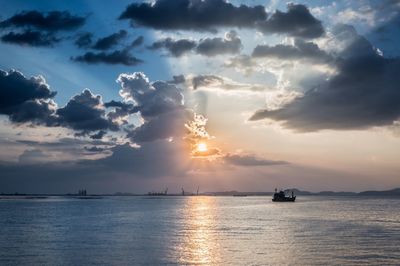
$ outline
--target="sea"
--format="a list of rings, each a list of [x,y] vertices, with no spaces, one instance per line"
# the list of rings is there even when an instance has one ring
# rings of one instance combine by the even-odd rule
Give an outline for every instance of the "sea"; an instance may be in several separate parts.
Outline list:
[[[99,199],[85,199],[61,197],[50,197],[43,199],[0,199],[0,265],[400,265],[400,198],[343,197],[299,196],[295,202],[272,202],[270,196],[231,197],[227,196],[112,196]]]

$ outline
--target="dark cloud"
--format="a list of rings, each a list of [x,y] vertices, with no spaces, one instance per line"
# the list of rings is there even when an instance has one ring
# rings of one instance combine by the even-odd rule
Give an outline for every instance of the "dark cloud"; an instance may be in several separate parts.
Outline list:
[[[124,124],[128,124],[128,116],[131,114],[137,113],[140,109],[140,107],[135,105],[131,103],[121,102],[112,100],[112,101],[106,103],[103,105],[107,108],[113,108],[115,109],[109,112],[108,111],[107,117],[113,121],[117,123]]]
[[[38,11],[23,11],[1,22],[0,23],[0,27],[21,27],[34,28],[51,32],[59,31],[63,30],[65,31],[69,30],[73,30],[81,26],[85,23],[86,17],[82,17],[70,14],[68,11],[54,11],[46,13],[42,13]]]
[[[152,141],[159,139],[166,139],[171,137],[182,136],[185,130],[184,126],[186,121],[192,118],[193,114],[183,106],[183,96],[180,90],[173,84],[167,82],[159,81],[151,83],[147,77],[142,72],[136,72],[132,74],[121,74],[117,80],[121,85],[122,88],[120,94],[126,102],[133,102],[144,121],[142,125],[132,130],[128,135],[133,141],[138,142]]]
[[[112,130],[116,131],[120,128],[110,120],[106,118],[105,113],[105,108],[102,103],[101,96],[92,94],[90,90],[86,89],[82,93],[71,98],[67,104],[63,107],[57,110],[57,114],[59,118],[60,125],[80,131],[85,132],[95,131],[102,130]]]
[[[266,20],[257,22],[257,27],[261,32],[266,33],[271,33],[286,34],[297,37],[310,38],[314,38],[321,37],[324,33],[324,29],[321,22],[313,16],[305,5],[289,3],[287,6],[287,12],[282,12],[278,10],[274,13]]]
[[[112,100],[112,101],[104,103],[104,106],[107,108],[113,107],[117,107],[126,109],[132,106],[132,104],[125,103],[118,101]]]
[[[56,92],[51,91],[49,86],[42,76],[27,78],[20,72],[12,70],[8,72],[0,70],[0,114],[8,115],[11,121],[20,123],[25,122],[33,122],[39,124],[52,124],[54,121],[54,113],[56,106],[54,102],[51,99],[55,96]]]
[[[206,0],[202,1],[194,0],[177,0],[173,1],[165,0],[158,0],[153,3],[135,3],[128,6],[125,11],[121,14],[120,19],[130,19],[134,25],[149,27],[164,30],[186,30],[213,31],[217,27],[252,27],[256,21],[265,20],[267,15],[263,6],[256,6],[252,7],[244,5],[236,6],[222,0]]]
[[[102,139],[107,133],[107,131],[103,130],[98,131],[97,133],[90,135],[90,138],[93,139]]]
[[[77,38],[74,43],[75,43],[76,46],[80,48],[87,48],[91,46],[92,45],[92,41],[93,35],[92,33],[87,32],[78,35]]]
[[[285,161],[277,161],[264,159],[253,155],[233,154],[226,154],[223,159],[230,164],[241,166],[258,166],[279,165],[284,165],[289,163]]]
[[[137,58],[130,53],[128,48],[123,50],[117,50],[109,53],[103,52],[98,53],[88,52],[83,55],[75,57],[71,57],[71,60],[79,62],[83,62],[89,64],[100,64],[100,63],[113,65],[120,64],[128,66],[134,66],[139,64],[143,62],[142,60]]]
[[[96,43],[92,46],[93,49],[100,50],[107,50],[118,44],[119,42],[127,36],[127,32],[124,30],[120,30],[119,32],[115,33],[103,38],[98,39]]]
[[[142,36],[137,37],[132,43],[131,46],[133,48],[141,46],[144,42],[144,37]]]
[[[214,56],[226,54],[234,54],[239,52],[242,47],[241,40],[235,31],[231,31],[226,33],[224,38],[217,37],[215,38],[208,38],[202,39],[198,42],[188,39],[183,39],[175,40],[171,38],[166,38],[155,42],[147,48],[153,50],[160,49],[166,49],[170,55],[175,57],[179,57],[185,54],[193,51],[200,55],[209,56],[209,57]]]
[[[196,47],[197,43],[195,41],[186,39],[176,40],[171,39],[173,38],[165,38],[167,39],[160,40],[156,42],[155,42],[149,47],[148,48],[153,50],[158,49],[167,49],[171,56],[179,57],[188,52],[192,51],[192,49]]]
[[[347,47],[340,54],[336,64],[337,74],[315,88],[308,90],[303,97],[295,99],[279,110],[259,110],[249,119],[254,120],[268,118],[283,122],[284,126],[300,131],[315,131],[323,129],[356,129],[389,125],[400,118],[400,91],[398,85],[400,81],[400,58],[386,58],[380,55],[366,39],[356,33],[353,27],[343,25],[333,30],[333,32],[339,41],[348,41]]]
[[[317,62],[327,62],[333,58],[324,51],[319,48],[317,44],[310,42],[306,42],[300,39],[296,39],[293,45],[287,45],[279,44],[275,46],[264,45],[260,45],[256,46],[252,53],[252,57],[258,58],[261,57],[266,57],[287,60],[305,59]]]
[[[127,136],[133,141],[138,143],[149,142],[160,139],[178,138],[182,138],[186,133],[185,128],[185,123],[193,118],[193,113],[189,110],[182,108],[168,112],[162,113],[156,116],[150,117],[152,118],[147,118],[144,124],[140,126],[129,132]]]
[[[30,123],[34,124],[41,125],[53,126],[57,124],[55,113],[57,106],[53,100],[28,100],[21,104],[17,107],[13,109],[12,113],[9,114],[9,118],[11,122],[18,123]]]
[[[225,34],[225,38],[206,38],[201,40],[196,48],[196,52],[199,54],[211,57],[212,56],[220,55],[225,54],[234,54],[239,52],[242,47],[241,39],[240,39],[235,31],[231,31]]]
[[[164,113],[178,109],[183,106],[183,96],[180,90],[175,85],[160,81],[150,83],[149,79],[141,72],[136,72],[132,74],[120,74],[117,80],[120,83],[122,88],[120,94],[124,99],[126,101],[133,101],[139,108],[142,117],[147,118],[153,117]]]
[[[51,34],[45,33],[38,31],[34,31],[28,30],[21,33],[14,32],[12,31],[6,34],[1,36],[1,41],[5,43],[10,43],[25,46],[37,46],[50,47],[54,45],[56,43],[60,41],[61,40],[57,38]]]

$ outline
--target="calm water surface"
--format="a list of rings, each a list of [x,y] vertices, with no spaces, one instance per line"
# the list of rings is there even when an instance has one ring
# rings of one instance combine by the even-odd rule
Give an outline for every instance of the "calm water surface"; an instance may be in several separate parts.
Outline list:
[[[400,199],[377,199],[356,197],[299,197],[296,203],[272,203],[270,197],[197,197],[114,197],[86,200],[58,198],[38,199],[0,200],[0,265],[137,265],[176,264],[191,265],[195,264],[214,265],[356,265],[364,264],[381,265],[400,265]]]

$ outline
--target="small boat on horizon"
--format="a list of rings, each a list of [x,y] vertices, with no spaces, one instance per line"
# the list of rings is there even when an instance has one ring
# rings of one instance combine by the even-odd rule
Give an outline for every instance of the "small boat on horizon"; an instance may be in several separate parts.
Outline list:
[[[291,196],[287,196],[285,193],[285,191],[281,190],[278,192],[277,193],[277,189],[275,189],[275,193],[273,195],[272,201],[275,202],[295,202],[296,199],[296,195],[295,197],[294,194],[293,189],[291,192]]]

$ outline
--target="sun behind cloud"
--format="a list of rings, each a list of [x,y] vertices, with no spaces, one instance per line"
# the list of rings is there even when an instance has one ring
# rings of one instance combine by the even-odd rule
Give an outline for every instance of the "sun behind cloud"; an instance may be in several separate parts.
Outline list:
[[[207,144],[203,142],[201,142],[197,144],[197,151],[200,152],[207,152],[208,150]]]

